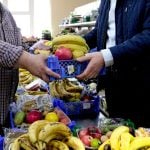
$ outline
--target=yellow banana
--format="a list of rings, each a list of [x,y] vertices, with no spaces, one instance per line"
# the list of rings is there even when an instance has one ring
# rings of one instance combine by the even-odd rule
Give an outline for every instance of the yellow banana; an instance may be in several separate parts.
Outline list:
[[[51,149],[56,148],[58,150],[69,150],[69,148],[64,142],[56,140],[53,140],[48,143],[48,148]]]
[[[56,82],[56,87],[59,94],[59,97],[63,99],[63,98],[67,98],[66,99],[71,97],[71,93],[65,90],[64,85],[62,80],[58,80],[60,81]]]
[[[135,137],[133,141],[131,142],[129,150],[136,150],[146,147],[150,147],[150,137]]]
[[[58,81],[52,81],[52,83],[51,81],[49,85],[50,87],[50,93],[52,97],[54,97],[59,98],[60,96],[58,92],[57,93],[56,82]]]
[[[129,150],[130,144],[134,139],[134,136],[132,135],[128,132],[123,132],[120,137],[120,150]]]
[[[38,137],[39,133],[44,126],[50,122],[46,120],[39,120],[37,121],[36,121],[29,126],[28,130],[29,138],[32,144],[33,142],[33,144],[36,143],[38,141]]]
[[[78,50],[79,51],[74,51],[72,52],[73,58],[74,59],[84,56],[86,54],[82,51]]]
[[[83,88],[79,86],[74,84],[70,81],[68,79],[64,79],[63,82],[65,84],[63,84],[66,90],[66,91],[71,92],[82,92]]]
[[[76,44],[64,44],[66,43],[63,44],[55,45],[54,48],[55,49],[62,47],[69,48],[72,52],[76,51],[80,51],[84,52],[84,54],[88,52],[88,50],[87,46],[84,46]]]
[[[106,145],[109,145],[110,147],[110,139],[107,140],[102,144],[99,146],[98,150],[106,150],[104,149]]]
[[[26,82],[24,81],[28,80],[28,78],[31,78],[29,77],[33,75],[29,74],[23,77],[20,77],[19,75],[19,82]]]
[[[69,135],[67,134],[66,136],[66,133],[61,132],[63,133],[58,133],[52,134],[48,136],[47,137],[44,141],[46,143],[50,142],[52,140],[57,140],[61,141],[67,137]]]
[[[15,139],[11,146],[11,150],[20,150],[21,146],[20,141],[21,138],[28,138],[28,134],[26,133],[22,135]]]
[[[125,132],[129,132],[129,127],[125,126],[120,126],[115,129],[114,130],[111,135],[110,139],[111,149],[114,150],[120,150],[120,138],[121,134]]]
[[[85,46],[89,49],[88,45],[86,43],[85,39],[78,35],[68,34],[66,35],[62,35],[55,37],[52,41],[52,47],[56,45],[63,44],[75,44],[83,46]]]
[[[32,74],[28,79],[20,83],[25,84],[26,84],[30,83],[33,79],[33,78]]]
[[[30,72],[26,71],[22,72],[19,72],[19,77],[22,78],[23,78],[28,75],[31,74]]]
[[[41,131],[39,133],[39,138],[38,136],[39,140],[44,141],[45,141],[45,139],[49,136],[53,134],[60,134],[65,136],[69,136],[72,135],[71,132],[70,128],[63,123],[59,122],[51,122],[47,124],[41,129]]]
[[[81,140],[79,138],[72,136],[70,136],[65,139],[64,140],[64,141],[68,146],[74,150],[85,150],[85,147]]]

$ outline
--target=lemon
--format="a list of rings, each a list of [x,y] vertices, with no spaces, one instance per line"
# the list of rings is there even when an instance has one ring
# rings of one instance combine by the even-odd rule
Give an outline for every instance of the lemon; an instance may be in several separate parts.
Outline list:
[[[46,114],[45,119],[46,120],[50,121],[51,122],[58,122],[59,120],[59,119],[58,115],[54,112],[50,112]]]

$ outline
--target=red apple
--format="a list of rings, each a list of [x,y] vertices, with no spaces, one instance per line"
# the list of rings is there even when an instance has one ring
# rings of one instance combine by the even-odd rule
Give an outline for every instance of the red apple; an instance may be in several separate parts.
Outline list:
[[[42,113],[40,111],[36,110],[31,110],[31,111],[27,113],[26,118],[26,122],[30,124],[38,120],[41,120],[42,118]]]
[[[56,48],[55,55],[56,56],[57,56],[59,60],[68,60],[72,59],[73,56],[71,50],[69,48],[61,47],[57,49]]]
[[[101,138],[101,134],[99,133],[91,133],[90,136],[92,136],[94,138],[100,139]]]
[[[89,135],[84,135],[86,136],[82,136],[81,140],[85,146],[90,146],[91,142],[91,141],[93,138],[93,137]]]
[[[79,131],[79,137],[81,138],[86,135],[88,135],[88,129],[86,128]]]

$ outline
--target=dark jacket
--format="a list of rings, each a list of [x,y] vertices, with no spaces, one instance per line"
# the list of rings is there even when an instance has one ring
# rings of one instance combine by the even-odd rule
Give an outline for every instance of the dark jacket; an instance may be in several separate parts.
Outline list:
[[[106,73],[106,84],[105,82],[106,95],[108,106],[108,110],[111,116],[117,116],[121,117],[120,115],[131,118],[134,113],[134,117],[141,113],[140,115],[142,115],[146,117],[145,114],[150,114],[150,110],[148,104],[150,89],[150,0],[118,0],[117,3],[115,12],[116,28],[116,46],[110,48],[114,60],[114,64],[112,67],[108,67]],[[107,36],[108,19],[109,5],[109,0],[101,0],[101,4],[99,10],[99,15],[95,27],[89,34],[85,35],[85,38],[91,49],[92,48],[97,47],[98,50],[105,49]]]

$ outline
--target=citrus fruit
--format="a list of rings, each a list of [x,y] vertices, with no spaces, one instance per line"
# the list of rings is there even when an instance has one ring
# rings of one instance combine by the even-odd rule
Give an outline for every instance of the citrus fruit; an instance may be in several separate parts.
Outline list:
[[[46,114],[45,119],[46,120],[50,121],[51,122],[58,122],[59,120],[59,118],[55,112],[50,112]]]

